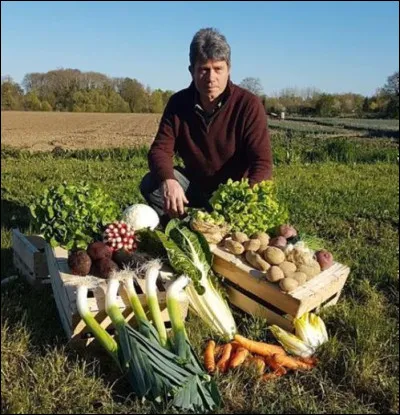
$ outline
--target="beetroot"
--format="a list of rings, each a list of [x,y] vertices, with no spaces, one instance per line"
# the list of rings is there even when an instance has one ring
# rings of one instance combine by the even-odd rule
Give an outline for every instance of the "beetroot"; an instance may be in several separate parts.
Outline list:
[[[106,278],[105,279],[109,277],[113,271],[118,271],[119,269],[118,265],[113,261],[109,258],[103,258],[93,262],[90,270],[90,274],[97,277],[104,278]]]
[[[92,263],[92,261],[90,257],[85,250],[75,250],[70,253],[68,257],[68,265],[73,275],[85,276],[89,274]]]
[[[112,254],[112,250],[104,243],[100,241],[95,241],[97,242],[92,242],[87,248],[87,252],[90,257],[92,261],[96,261],[100,259],[107,258],[111,258]]]

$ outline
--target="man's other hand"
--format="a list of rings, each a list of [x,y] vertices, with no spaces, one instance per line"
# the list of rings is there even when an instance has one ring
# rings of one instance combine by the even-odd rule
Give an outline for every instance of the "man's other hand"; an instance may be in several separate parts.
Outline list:
[[[163,182],[162,186],[164,201],[164,212],[172,218],[176,218],[184,214],[184,204],[188,204],[189,202],[186,197],[184,191],[182,187],[177,180],[173,179],[168,179]]]

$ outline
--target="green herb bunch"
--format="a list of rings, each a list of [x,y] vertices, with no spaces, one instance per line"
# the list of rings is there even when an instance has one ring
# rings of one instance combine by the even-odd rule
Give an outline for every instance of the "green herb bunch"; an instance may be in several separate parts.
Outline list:
[[[252,187],[250,186],[247,178],[240,181],[234,181],[230,179],[225,183],[220,185],[211,197],[210,202],[213,209],[220,214],[224,216],[225,220],[232,226],[232,231],[240,231],[250,235],[256,232],[265,232],[272,231],[275,227],[287,222],[289,216],[287,208],[278,202],[276,191],[276,187],[274,181],[264,181],[256,184]]]
[[[42,196],[40,197],[30,206],[30,210],[33,217],[33,224],[37,231],[41,233],[45,239],[52,247],[61,246],[69,250],[78,248],[82,249],[86,249],[89,243],[100,236],[103,226],[115,220],[119,215],[120,208],[111,198],[100,189],[93,186],[86,182],[81,182],[77,184],[70,184],[63,182],[62,184],[45,189]]]

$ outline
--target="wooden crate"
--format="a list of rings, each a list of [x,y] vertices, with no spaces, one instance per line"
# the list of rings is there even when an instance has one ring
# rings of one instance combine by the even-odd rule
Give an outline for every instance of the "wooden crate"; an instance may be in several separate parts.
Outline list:
[[[72,342],[84,344],[84,346],[88,346],[94,338],[78,313],[76,303],[77,279],[86,277],[78,277],[71,274],[67,261],[68,257],[68,253],[65,249],[58,247],[52,249],[48,243],[45,248],[50,275],[50,278],[55,300],[59,313],[60,319],[67,337]],[[106,280],[93,278],[100,282],[100,286],[93,285],[88,292],[88,306],[93,315],[103,328],[105,328],[111,335],[115,332],[111,321],[105,311]],[[134,318],[134,314],[130,305],[126,292],[121,284],[118,294],[117,301],[121,311],[128,323]],[[168,311],[166,305],[166,291],[170,282],[165,282],[159,288],[158,297],[163,320],[167,328],[171,326]],[[138,294],[142,304],[146,310],[146,301],[144,280],[139,280],[140,289],[143,293]],[[181,310],[183,318],[186,318],[188,311],[188,301],[185,297],[181,302]]]
[[[27,282],[34,286],[39,286],[43,284],[49,284],[50,280],[45,250],[46,242],[41,236],[35,235],[24,235],[17,229],[12,229],[13,263],[19,274],[21,274],[25,278]]]
[[[289,293],[282,292],[277,284],[267,281],[264,273],[251,267],[240,258],[214,245],[210,247],[214,255],[213,264],[214,271],[222,277],[227,290],[230,302],[240,309],[250,314],[266,318],[269,324],[275,324],[289,331],[293,331],[292,319],[306,312],[317,312],[323,307],[336,304],[350,271],[348,267],[336,262],[329,268]]]

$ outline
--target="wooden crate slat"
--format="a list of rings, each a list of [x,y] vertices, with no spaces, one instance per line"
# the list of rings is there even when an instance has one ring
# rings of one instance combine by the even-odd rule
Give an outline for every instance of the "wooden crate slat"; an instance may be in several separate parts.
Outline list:
[[[226,286],[227,293],[228,293],[230,302],[234,305],[251,315],[261,317],[267,320],[268,325],[276,324],[288,331],[293,331],[293,326],[290,319],[282,316],[265,307],[234,288],[230,286]]]
[[[42,284],[50,283],[49,274],[45,252],[46,241],[40,235],[24,235],[17,229],[12,229],[13,264],[20,274],[24,276],[29,284],[36,286],[40,286]]]

